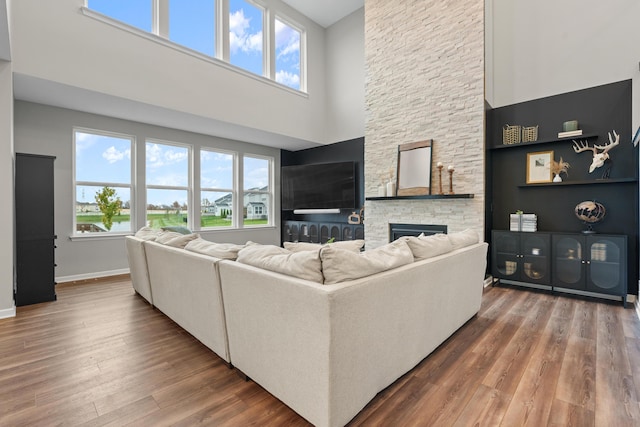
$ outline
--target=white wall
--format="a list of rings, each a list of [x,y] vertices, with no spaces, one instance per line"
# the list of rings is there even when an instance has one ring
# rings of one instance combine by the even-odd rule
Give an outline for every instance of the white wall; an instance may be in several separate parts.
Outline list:
[[[0,60],[0,199],[5,205],[0,211],[0,234],[6,237],[0,240],[0,318],[9,317],[15,315],[15,307],[13,299],[14,253],[14,202],[13,181],[14,183],[13,126],[12,66],[10,62]]]
[[[14,132],[16,152],[33,153],[56,156],[54,166],[55,194],[55,232],[58,236],[56,254],[56,277],[59,282],[127,272],[128,266],[124,249],[124,237],[110,238],[91,238],[71,241],[75,205],[72,195],[73,172],[72,151],[72,134],[74,126],[134,135],[137,141],[137,184],[144,186],[145,138],[151,138],[188,144],[197,149],[201,147],[218,148],[237,151],[240,157],[245,153],[275,157],[275,194],[279,194],[280,151],[277,149],[171,129],[22,101],[16,101],[15,106]],[[208,240],[223,242],[244,243],[249,240],[261,243],[280,244],[280,205],[278,197],[274,204],[274,227],[212,232],[200,232]],[[143,189],[134,196],[137,206],[145,206],[145,193]],[[137,209],[137,229],[145,224],[144,209]],[[2,210],[0,215],[7,214]]]
[[[492,31],[493,45],[492,81],[493,93],[488,95],[488,101],[493,107],[497,107],[628,79],[639,77],[640,45],[640,32],[637,27],[640,14],[640,2],[629,0],[612,0],[604,2],[586,2],[579,0],[567,0],[563,1],[543,0],[532,2],[505,0],[490,0],[492,4],[492,27],[488,27],[486,31]],[[634,97],[634,126],[640,125],[640,99],[636,93]]]
[[[361,8],[330,27],[326,31],[326,63],[327,97],[326,101],[327,119],[327,130],[326,141],[332,143],[362,137],[365,132],[365,73],[364,50],[364,8]]]
[[[279,0],[265,0],[266,4],[272,4],[305,27],[307,31],[308,72],[307,86],[309,95],[301,95],[204,60],[187,54],[96,20],[80,13],[85,0],[22,0],[13,2],[11,14],[14,72],[21,74],[174,110],[269,132],[324,144],[325,122],[324,29],[296,12]]]

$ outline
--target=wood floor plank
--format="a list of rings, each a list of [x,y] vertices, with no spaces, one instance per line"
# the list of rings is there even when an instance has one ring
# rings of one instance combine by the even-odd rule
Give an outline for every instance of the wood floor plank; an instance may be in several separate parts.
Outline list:
[[[243,381],[225,362],[134,292],[127,275],[114,278],[57,286],[58,301],[19,307],[15,318],[0,320],[0,426],[66,425],[99,426],[310,426],[308,422],[253,381]],[[503,286],[486,288],[480,312],[418,365],[382,391],[350,422],[348,426],[524,426],[640,426],[640,323],[634,310],[625,310],[621,305]]]

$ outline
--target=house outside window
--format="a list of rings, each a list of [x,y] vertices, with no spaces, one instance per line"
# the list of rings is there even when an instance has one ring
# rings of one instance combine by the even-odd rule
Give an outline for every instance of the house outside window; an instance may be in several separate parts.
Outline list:
[[[96,130],[76,128],[73,132],[74,168],[74,235],[104,235],[110,233],[127,233],[133,230],[132,220],[134,208],[132,204],[134,162],[132,156],[135,141],[133,136]],[[114,209],[109,213],[107,207],[100,203],[96,196],[103,193],[110,194],[105,200],[110,201]]]
[[[202,149],[200,153],[200,182],[201,192],[200,196],[201,202],[200,210],[201,216],[201,228],[226,227],[233,227],[234,196],[235,192],[234,186],[235,166],[236,157],[235,153],[230,153],[218,151],[210,149]]]
[[[179,226],[190,227],[189,220],[189,213],[192,190],[191,175],[191,147],[174,143],[146,140],[146,219],[148,227],[157,228],[172,226]]]
[[[273,187],[273,158],[245,155],[243,158],[243,204],[244,208],[243,217],[243,223],[244,227],[267,225],[272,225]]]

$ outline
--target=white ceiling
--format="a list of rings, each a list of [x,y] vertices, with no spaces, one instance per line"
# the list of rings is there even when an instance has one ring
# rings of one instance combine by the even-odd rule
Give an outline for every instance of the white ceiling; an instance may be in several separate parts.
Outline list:
[[[318,24],[326,28],[332,25],[341,19],[364,6],[364,0],[283,0],[283,2],[289,5]]]

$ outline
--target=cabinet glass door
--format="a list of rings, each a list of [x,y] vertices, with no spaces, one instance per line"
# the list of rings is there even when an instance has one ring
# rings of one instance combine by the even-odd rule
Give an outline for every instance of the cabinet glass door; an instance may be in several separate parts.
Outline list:
[[[561,287],[567,287],[575,289],[580,289],[584,288],[583,277],[584,277],[583,246],[581,237],[554,235],[553,259],[554,281],[554,285]]]
[[[617,294],[616,288],[620,288],[624,281],[622,277],[626,269],[626,264],[621,255],[624,239],[611,236],[612,237],[589,237],[588,242],[589,254],[589,266],[590,264],[588,286],[589,290],[598,291],[604,291]]]
[[[550,278],[549,267],[549,236],[545,234],[541,235],[529,235],[526,233],[521,233],[521,247],[522,251],[521,255],[523,280],[527,282],[545,283],[549,283]]]
[[[503,232],[494,232],[492,241],[493,249],[494,274],[498,277],[502,278],[515,280],[519,275],[518,266],[519,233]]]

